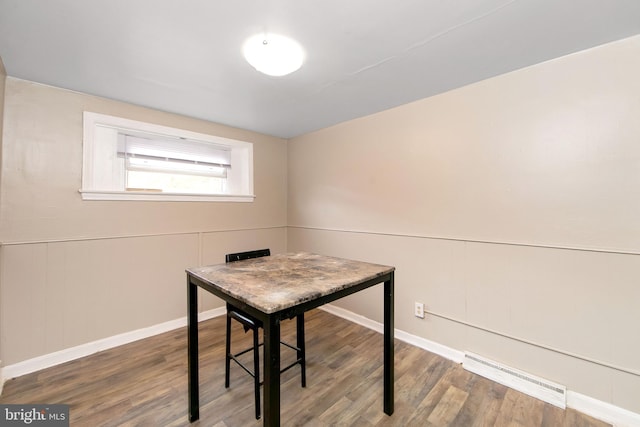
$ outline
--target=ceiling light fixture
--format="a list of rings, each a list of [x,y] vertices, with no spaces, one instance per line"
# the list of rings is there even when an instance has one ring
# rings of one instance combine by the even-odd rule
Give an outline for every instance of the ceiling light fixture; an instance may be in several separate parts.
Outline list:
[[[250,38],[244,43],[243,52],[246,59],[255,69],[265,74],[272,76],[283,76],[291,73],[297,70],[301,67],[304,57],[304,53],[302,47],[295,41],[289,38],[283,36],[272,34],[259,34]]]

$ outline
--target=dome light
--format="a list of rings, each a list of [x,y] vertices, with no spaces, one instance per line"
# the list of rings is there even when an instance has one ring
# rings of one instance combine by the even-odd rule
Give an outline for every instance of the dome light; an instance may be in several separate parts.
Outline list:
[[[302,48],[298,43],[291,39],[283,36],[272,34],[257,34],[246,41],[243,47],[243,52],[246,59],[255,69],[265,74],[272,76],[283,76],[291,73],[297,70],[301,67],[304,57],[304,53]]]

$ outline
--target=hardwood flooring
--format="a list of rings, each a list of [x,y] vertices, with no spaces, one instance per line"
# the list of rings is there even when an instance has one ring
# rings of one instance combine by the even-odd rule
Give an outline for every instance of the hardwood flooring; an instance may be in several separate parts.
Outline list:
[[[290,370],[282,375],[281,417],[283,426],[522,426],[566,426],[599,427],[609,425],[570,409],[562,410],[464,370],[461,366],[428,352],[396,340],[395,349],[395,412],[391,417],[382,412],[382,335],[322,311],[314,310],[306,314],[307,360],[307,388],[300,388],[299,367]],[[186,328],[182,328],[7,381],[0,403],[23,403],[70,404],[71,426],[187,426],[187,375]],[[255,420],[252,379],[238,367],[232,365],[230,389],[224,388],[224,316],[200,323],[200,420],[191,426],[235,427],[262,426],[262,420]],[[237,324],[233,329],[234,349],[250,346],[251,333],[245,334]],[[294,341],[296,324],[295,320],[282,323],[282,337]],[[283,346],[282,353],[283,365],[293,355]]]

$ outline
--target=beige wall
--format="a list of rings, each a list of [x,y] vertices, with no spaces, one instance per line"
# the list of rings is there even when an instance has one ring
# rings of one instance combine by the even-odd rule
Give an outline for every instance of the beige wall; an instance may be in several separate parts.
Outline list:
[[[1,56],[0,58],[0,166],[2,161],[2,148],[3,144],[2,143],[3,128],[4,106],[5,91],[6,77],[6,72]],[[0,192],[0,203],[1,205],[2,195]],[[0,172],[0,186],[1,184],[1,180],[2,176]]]
[[[640,287],[640,119],[640,37],[634,37],[562,58],[293,139],[289,142],[288,249],[313,251],[396,265],[396,328],[459,350],[474,352],[563,384],[572,390],[640,413],[640,342],[638,338]],[[373,319],[381,320],[380,289],[343,299],[338,305]],[[414,301],[424,302],[428,314],[424,320],[412,316]]]
[[[3,62],[0,56],[0,166],[2,163],[3,139],[3,129],[4,107],[6,77],[6,73]],[[2,289],[2,265],[1,260],[0,263],[0,289]],[[2,317],[0,313],[0,332],[2,329]],[[3,365],[2,360],[2,355],[0,350],[0,367]],[[0,171],[0,189],[1,187],[2,179],[1,168]],[[0,291],[0,308],[2,305],[2,294]],[[2,204],[2,194],[0,190],[0,207]],[[2,256],[2,248],[0,245],[0,260]],[[1,343],[2,341],[0,337],[0,349],[2,345]],[[3,388],[0,384],[0,390]]]
[[[5,144],[2,193],[6,201],[1,208],[0,236],[3,242],[32,241],[75,238],[120,236],[286,226],[286,141],[206,122],[15,79],[7,78],[5,116]],[[139,203],[83,202],[77,191],[81,188],[82,146],[82,110],[118,116],[242,140],[254,143],[254,170],[256,199],[254,203],[181,203],[171,202]]]
[[[0,320],[0,358],[5,366],[63,349],[182,317],[186,314],[185,268],[205,263],[224,262],[224,253],[269,246],[275,253],[286,250],[286,204],[287,156],[285,140],[101,98],[10,78],[6,80],[0,214]],[[113,115],[242,140],[254,143],[255,202],[251,203],[147,202],[118,202],[82,201],[80,196],[82,157],[82,114],[84,110]],[[201,310],[221,306],[220,301],[209,295],[202,295]]]

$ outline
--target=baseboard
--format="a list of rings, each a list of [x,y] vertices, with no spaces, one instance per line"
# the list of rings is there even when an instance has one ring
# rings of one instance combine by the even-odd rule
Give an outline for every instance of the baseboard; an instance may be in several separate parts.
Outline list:
[[[640,414],[635,413],[606,402],[601,401],[566,389],[566,406],[580,412],[611,424],[616,427],[640,427]],[[465,352],[453,349],[438,343],[395,329],[395,338],[436,354],[458,363],[463,363],[465,356]],[[334,305],[328,304],[320,308],[325,311],[373,330],[379,333],[383,333],[383,324]]]
[[[2,378],[2,384],[6,380],[13,378],[83,357],[105,350],[139,340],[173,330],[187,325],[187,318],[185,317],[169,321],[149,327],[128,332],[109,337],[41,356],[30,359],[11,365],[5,366],[0,374],[0,378]],[[227,311],[225,307],[218,308],[199,313],[198,318],[200,322],[215,317],[222,315]]]
[[[611,424],[616,427],[635,427],[640,426],[640,414],[635,413],[606,402],[575,392],[567,390],[567,406],[580,412]]]
[[[400,340],[438,355],[456,363],[462,363],[464,356],[464,352],[456,350],[436,342],[396,329],[395,330],[395,337]]]
[[[450,360],[456,363],[462,363],[464,356],[464,352],[456,350],[438,343],[406,332],[398,329],[394,329],[394,334],[395,338],[407,343],[426,350]],[[337,316],[373,330],[379,333],[383,333],[383,324],[331,304],[330,303],[319,308]]]

